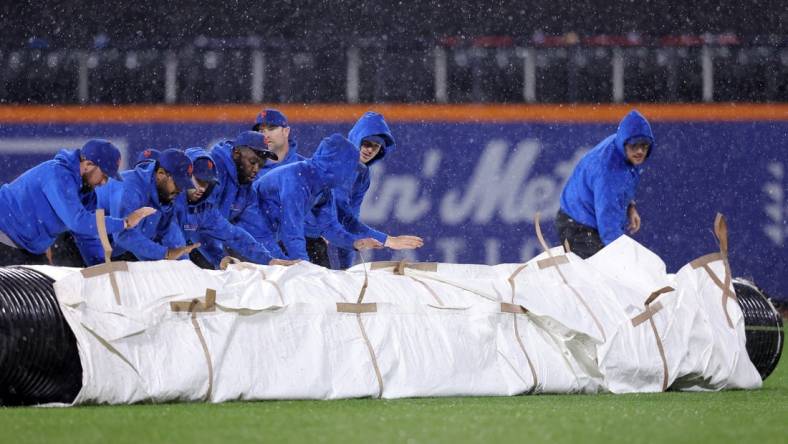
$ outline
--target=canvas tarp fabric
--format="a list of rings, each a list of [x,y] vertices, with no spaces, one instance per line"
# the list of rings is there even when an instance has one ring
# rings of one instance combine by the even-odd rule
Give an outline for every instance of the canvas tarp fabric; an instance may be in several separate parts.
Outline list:
[[[361,397],[498,396],[545,393],[656,392],[667,389],[690,390],[752,389],[761,387],[761,379],[746,353],[743,317],[732,291],[723,261],[712,257],[702,265],[688,263],[675,274],[667,274],[661,258],[624,235],[587,261],[556,247],[524,264],[499,265],[378,263],[360,264],[347,271],[330,270],[305,262],[289,267],[234,264],[223,271],[202,270],[187,261],[136,262],[60,273],[54,287],[63,312],[76,337],[83,370],[83,387],[73,404],[282,399],[331,399]],[[728,283],[730,292],[724,292],[716,281]]]

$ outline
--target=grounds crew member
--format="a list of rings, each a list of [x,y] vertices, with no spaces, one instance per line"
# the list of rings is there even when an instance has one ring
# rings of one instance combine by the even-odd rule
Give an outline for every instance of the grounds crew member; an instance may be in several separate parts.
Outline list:
[[[94,265],[103,261],[103,248],[100,248],[100,241],[93,235],[85,237],[69,231],[60,234],[50,248],[53,265],[73,267],[85,267],[90,265]],[[142,151],[137,155],[134,166],[135,167],[142,163],[155,162],[161,154],[160,150],[152,149],[147,149]],[[107,189],[113,189],[116,185],[117,180],[111,176],[107,183]],[[109,214],[109,203],[105,202],[106,207],[105,214]]]
[[[194,186],[192,179],[193,166],[188,157],[179,149],[167,149],[162,152],[157,161],[140,163],[133,169],[121,173],[123,180],[107,187],[99,193],[99,203],[109,207],[110,214],[124,215],[132,208],[143,204],[154,208],[158,211],[136,227],[124,230],[112,236],[112,260],[141,261],[171,259],[187,259],[190,252],[200,244],[187,245],[177,221],[174,202],[181,193]],[[99,262],[103,260],[103,252],[97,239],[85,241],[77,239],[80,249],[89,260]]]
[[[256,118],[255,124],[252,129],[263,134],[267,148],[276,155],[276,158],[268,158],[258,174],[257,180],[269,171],[280,166],[286,165],[298,161],[305,160],[305,157],[301,155],[297,152],[298,146],[295,138],[290,138],[291,132],[286,116],[278,110],[270,108],[261,111]]]
[[[339,221],[347,231],[376,239],[387,247],[394,249],[411,249],[418,248],[423,245],[423,241],[420,237],[408,235],[391,236],[370,227],[360,221],[361,204],[370,186],[371,178],[370,167],[395,150],[396,144],[389,128],[381,114],[369,111],[364,114],[355,124],[349,133],[348,138],[359,150],[359,163],[354,174],[354,179],[350,188],[339,188],[335,194]],[[353,265],[354,251],[338,248],[339,268],[344,269]]]
[[[215,200],[219,213],[232,224],[239,224],[244,213],[256,202],[251,186],[267,159],[278,160],[277,155],[268,150],[262,134],[255,131],[246,131],[241,133],[233,140],[228,140],[218,143],[210,150],[210,154],[215,163],[217,171],[217,183],[213,191]],[[260,220],[255,217],[250,217],[250,220]]]
[[[253,129],[263,134],[267,148],[276,155],[277,159],[268,159],[262,167],[255,180],[259,181],[268,173],[279,167],[307,159],[297,152],[298,147],[295,138],[291,137],[291,130],[286,116],[277,109],[268,108],[263,110],[257,115]],[[255,203],[242,214],[239,224],[259,241],[266,242],[267,238],[266,231],[261,224],[261,215]],[[311,237],[307,235],[306,239],[308,255],[311,261],[322,265],[323,260],[328,261],[328,256],[320,256],[320,252],[326,252],[326,243],[321,237]]]
[[[322,235],[331,242],[346,248],[366,249],[383,247],[378,241],[358,235],[352,235],[341,228],[337,220],[332,190],[340,186],[348,186],[357,163],[358,151],[348,140],[338,134],[334,134],[321,142],[312,158],[280,167],[264,175],[254,186],[265,234],[264,244],[275,257],[309,260],[306,244],[305,224],[308,213],[313,212],[315,224],[322,229]]]
[[[192,162],[194,168],[193,173],[196,187],[178,196],[176,203],[179,222],[187,242],[201,245],[198,249],[191,252],[190,257],[194,263],[203,268],[218,269],[223,258],[228,254],[226,247],[230,248],[246,261],[266,265],[291,265],[293,261],[274,259],[267,249],[242,228],[229,223],[219,212],[216,207],[215,197],[213,192],[217,184],[217,173],[213,159],[202,147],[188,148],[185,152]]]
[[[69,230],[82,235],[98,236],[96,217],[97,198],[95,188],[106,184],[109,178],[117,175],[121,157],[120,152],[112,143],[102,139],[91,139],[79,150],[61,150],[54,158],[27,171],[11,183],[0,186],[0,265],[44,264],[48,263],[45,253],[59,234]],[[142,219],[156,211],[141,204],[130,208],[122,217],[105,217],[105,225],[108,233],[117,233],[127,228],[134,228]]]
[[[616,133],[607,137],[583,157],[575,168],[562,192],[559,211],[556,217],[556,226],[561,242],[568,242],[571,251],[584,258],[591,256],[623,234],[626,227],[632,235],[640,229],[641,221],[634,202],[635,193],[643,170],[643,164],[653,151],[655,140],[649,123],[638,111],[632,110],[620,123]]]

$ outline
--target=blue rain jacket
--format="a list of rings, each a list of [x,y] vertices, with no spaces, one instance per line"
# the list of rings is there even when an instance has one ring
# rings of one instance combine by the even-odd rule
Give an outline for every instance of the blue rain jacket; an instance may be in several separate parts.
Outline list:
[[[54,158],[28,170],[12,182],[0,186],[0,231],[4,232],[18,246],[34,254],[42,254],[52,245],[59,234],[69,230],[77,234],[98,236],[95,214],[96,196],[94,191],[82,192],[82,179],[80,173],[80,150],[61,150]],[[124,224],[122,219],[111,217],[105,217],[106,228],[109,233],[116,233],[123,229]]]
[[[218,183],[213,192],[217,210],[231,224],[237,224],[245,210],[256,201],[253,194],[251,184],[239,184],[236,166],[232,158],[233,147],[230,140],[217,143],[212,147],[210,154],[216,164]]]
[[[219,213],[216,203],[215,190],[219,184],[213,184],[197,202],[189,203],[186,192],[182,193],[176,201],[179,222],[185,238],[191,243],[201,243],[200,252],[218,270],[222,258],[226,256],[225,247],[229,247],[240,254],[246,259],[253,262],[266,265],[271,261],[272,257],[266,248],[241,227],[231,224]],[[204,149],[191,148],[186,150],[187,156],[194,162],[198,159],[203,157],[214,160]]]
[[[334,134],[321,142],[312,158],[280,167],[266,174],[254,184],[254,188],[262,218],[264,235],[263,241],[266,247],[277,257],[308,260],[305,238],[307,236],[305,224],[307,217],[313,217],[315,225],[322,236],[336,245],[345,248],[352,248],[354,242],[364,236],[352,235],[342,228],[337,219],[335,203],[332,190],[344,186],[348,187],[353,178],[353,172],[358,161],[359,152],[348,140],[338,134]],[[286,256],[279,247],[278,242],[282,243],[287,252]]]
[[[340,222],[345,229],[352,233],[362,234],[366,237],[371,237],[385,244],[387,234],[374,229],[360,221],[361,206],[366,193],[370,186],[371,178],[369,166],[382,159],[396,149],[396,144],[392,134],[382,115],[374,112],[367,112],[359,119],[349,133],[347,138],[360,150],[362,139],[372,135],[379,135],[384,141],[384,145],[376,157],[371,160],[365,165],[359,162],[357,167],[351,187],[341,189],[336,191],[337,212]],[[338,249],[339,267],[343,269],[352,266],[354,251],[346,249]]]
[[[143,219],[136,227],[124,230],[114,235],[112,239],[113,257],[129,251],[140,260],[160,260],[165,258],[169,248],[183,247],[186,243],[177,221],[174,202],[164,205],[160,203],[155,178],[157,164],[153,162],[141,163],[134,169],[121,172],[122,182],[112,181],[98,190],[99,207],[109,209],[110,214],[124,218],[136,209],[145,206],[152,207],[158,211]],[[178,259],[185,259],[189,257],[185,255]]]
[[[262,217],[256,199],[253,199],[253,203],[245,209],[236,223],[250,234],[256,240],[263,243],[270,241],[270,234],[267,229],[263,226]],[[292,138],[289,142],[288,154],[283,159],[278,162],[272,162],[269,158],[258,173],[255,182],[259,182],[263,176],[277,168],[307,159],[297,152],[297,144]],[[283,258],[280,254],[276,257]],[[275,250],[273,254],[277,254]]]
[[[273,162],[268,158],[259,172],[255,180],[260,180],[261,177],[267,173],[281,166],[287,165],[294,162],[305,160],[305,157],[298,153],[298,148],[297,143],[294,139],[290,139],[288,143],[288,152],[284,159],[277,162]]]
[[[627,224],[627,207],[634,199],[636,191],[644,165],[635,166],[626,160],[624,144],[631,139],[639,137],[646,137],[652,142],[648,154],[652,154],[655,145],[653,133],[647,120],[634,109],[620,122],[617,132],[605,139],[584,156],[575,168],[562,193],[560,201],[560,208],[574,220],[584,225],[597,229],[604,244],[608,244],[623,234]]]

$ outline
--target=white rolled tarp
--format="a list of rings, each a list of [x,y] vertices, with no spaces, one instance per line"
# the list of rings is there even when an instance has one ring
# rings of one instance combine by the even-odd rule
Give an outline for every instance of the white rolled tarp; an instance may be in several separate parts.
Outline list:
[[[744,321],[722,260],[713,255],[683,267],[673,276],[658,256],[624,235],[587,261],[557,248],[524,264],[478,265],[450,264],[360,264],[347,271],[330,270],[304,262],[290,267],[236,264],[223,271],[201,270],[188,261],[116,263],[63,274],[53,285],[63,313],[75,335],[83,370],[83,387],[73,404],[282,399],[332,399],[357,397],[498,396],[545,393],[656,392],[666,389],[681,390],[755,389],[761,386],[760,376],[746,355]],[[730,292],[724,292],[718,282],[727,283]]]

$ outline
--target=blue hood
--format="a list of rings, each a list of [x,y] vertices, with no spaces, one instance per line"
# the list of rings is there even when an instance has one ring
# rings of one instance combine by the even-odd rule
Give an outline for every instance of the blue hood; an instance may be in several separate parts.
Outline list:
[[[335,134],[323,139],[312,157],[305,161],[316,169],[315,182],[320,186],[326,186],[330,187],[339,186],[349,186],[354,177],[354,173],[358,164],[359,150],[348,140],[339,134]]]
[[[237,168],[235,162],[232,158],[233,147],[232,146],[232,140],[225,140],[227,141],[220,142],[213,146],[209,154],[217,165],[217,170],[220,182],[225,186],[229,185],[231,181],[236,187],[240,186],[238,180]]]
[[[384,158],[387,154],[393,152],[396,147],[395,139],[392,135],[390,130],[382,115],[376,112],[368,111],[355,124],[348,134],[348,138],[358,150],[363,139],[369,136],[376,135],[380,136],[384,141],[384,145],[376,157],[369,161],[366,165],[370,166],[377,161]]]
[[[647,138],[650,142],[651,146],[647,153],[647,157],[653,152],[655,145],[655,141],[652,130],[648,122],[638,111],[633,109],[622,119],[616,132],[615,143],[618,152],[626,158],[624,146],[626,142],[633,138]]]

